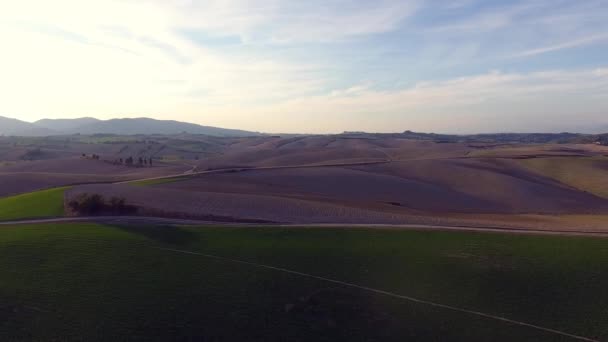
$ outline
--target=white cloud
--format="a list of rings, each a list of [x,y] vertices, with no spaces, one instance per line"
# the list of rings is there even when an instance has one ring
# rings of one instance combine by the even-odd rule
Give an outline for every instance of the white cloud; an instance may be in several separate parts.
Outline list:
[[[454,19],[442,20],[423,29],[428,35],[428,39],[447,47],[456,48],[463,44],[478,44],[481,48],[480,52],[482,56],[503,60],[505,56],[511,58],[533,57],[552,52],[599,44],[608,41],[608,4],[604,1],[581,1],[577,2],[537,0],[535,1],[520,1],[494,6],[483,6],[478,10],[467,11]]]
[[[508,6],[503,6],[479,12],[474,12],[470,15],[452,23],[435,26],[432,30],[442,32],[450,32],[473,31],[479,33],[495,30],[511,26],[515,21],[517,17],[531,10],[539,8],[541,4],[535,3],[524,3]],[[459,5],[457,1],[455,4]]]
[[[293,64],[284,61],[256,58],[251,56],[227,55],[195,44],[175,34],[175,28],[181,25],[193,25],[197,22],[187,8],[136,1],[86,1],[62,0],[50,2],[25,0],[0,4],[0,38],[3,43],[3,56],[0,65],[0,91],[3,95],[0,112],[25,119],[34,119],[46,116],[67,116],[96,115],[102,117],[121,115],[156,115],[175,116],[171,109],[184,102],[223,105],[273,101],[307,94],[320,88],[325,80],[317,74],[318,67],[313,65]],[[216,23],[227,19],[216,16],[224,10],[233,14],[232,21],[243,23],[243,27],[256,24],[249,14],[241,20],[238,13],[232,13],[230,2],[205,2],[219,8],[199,19],[215,17]]]
[[[260,0],[256,1],[238,0],[181,1],[168,2],[164,0],[154,3],[170,16],[175,26],[204,30],[221,36],[238,35],[244,42],[258,41],[278,43],[311,42],[327,42],[362,35],[385,32],[395,29],[418,8],[420,0],[381,0],[374,2],[355,2],[348,0],[314,0],[310,1],[288,0]]]
[[[487,49],[501,49],[503,42],[495,42],[492,31],[510,39],[506,44],[524,57],[597,43],[608,38],[601,30],[606,13],[600,13],[601,2],[579,7],[571,14],[559,9],[536,18],[535,11],[552,8],[549,0],[472,13],[440,28],[414,21],[398,33],[411,35],[402,40],[388,36],[390,47],[368,45],[356,51],[338,51],[344,55],[363,55],[371,64],[353,66],[338,60],[314,62],[301,55],[297,62],[274,52],[289,47],[331,49],[336,41],[342,43],[400,29],[422,7],[436,9],[420,0],[384,0],[376,2],[337,1],[225,0],[192,1],[94,0],[22,0],[0,2],[0,40],[3,44],[0,65],[0,114],[30,120],[50,116],[148,116],[187,120],[205,124],[271,131],[314,131],[369,130],[392,131],[403,129],[462,131],[486,128],[483,124],[502,123],[514,126],[527,115],[529,122],[554,124],[556,115],[565,123],[573,112],[590,116],[606,110],[606,69],[570,71],[537,72],[528,74],[470,71],[481,75],[424,83],[425,72],[439,66],[452,69],[460,65],[478,63]],[[223,50],[211,45],[197,44],[179,33],[186,29],[213,37],[238,36],[245,46]],[[378,82],[372,72],[401,59],[412,62],[409,68],[391,70],[390,82]],[[455,0],[444,5],[455,12],[471,4],[469,0]],[[378,90],[378,84],[418,84],[406,89]],[[419,33],[424,34],[421,45],[408,45],[408,39]],[[246,53],[252,47],[268,48],[263,54]],[[374,59],[377,52],[389,55]],[[475,70],[494,68],[486,65]],[[347,85],[337,90],[335,84]]]
[[[605,96],[608,90],[608,74],[605,69],[592,70],[540,72],[524,74],[514,74],[497,72],[437,82],[422,82],[411,88],[381,91],[364,88],[357,86],[334,92],[326,96],[316,96],[287,101],[279,104],[254,108],[230,108],[234,112],[240,112],[242,122],[261,114],[292,118],[288,124],[276,125],[271,122],[265,123],[265,130],[272,131],[288,130],[297,132],[299,127],[307,127],[311,131],[337,132],[343,130],[358,130],[394,132],[409,129],[425,131],[459,132],[498,131],[561,131],[592,127],[593,122],[598,123],[608,110],[608,100]]]
[[[35,117],[49,115],[74,115],[78,112],[108,116],[120,111],[127,113],[166,108],[185,93],[191,101],[218,103],[225,101],[231,104],[270,101],[317,92],[325,86],[326,77],[321,75],[319,66],[298,64],[247,55],[227,54],[196,44],[176,33],[181,29],[189,28],[219,35],[239,35],[245,40],[260,39],[266,42],[328,41],[391,30],[414,10],[415,1],[389,1],[353,7],[350,1],[308,3],[297,1],[262,0],[253,2],[240,0],[180,1],[99,0],[95,1],[65,0],[47,1],[23,0],[0,3],[0,22],[4,23],[0,36],[4,44],[0,88],[10,100],[0,104],[0,110],[7,114]],[[161,82],[178,79],[183,82]],[[150,104],[141,105],[147,98]]]
[[[600,42],[604,42],[608,41],[608,33],[602,33],[600,34],[596,34],[589,36],[567,41],[554,44],[553,45],[545,46],[524,51],[513,56],[514,57],[525,57],[538,55],[556,51],[578,47],[592,44]]]
[[[348,1],[319,2],[298,2],[299,5],[289,10],[289,14],[281,13],[277,19],[279,23],[278,29],[273,35],[275,41],[282,42],[305,41],[332,41],[362,35],[391,31],[395,29],[418,8],[418,1],[381,1],[360,3],[356,6],[348,6],[353,3]]]

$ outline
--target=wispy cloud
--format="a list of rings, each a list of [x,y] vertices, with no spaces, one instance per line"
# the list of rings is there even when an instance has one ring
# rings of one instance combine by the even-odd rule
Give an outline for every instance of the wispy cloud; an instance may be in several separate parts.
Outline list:
[[[358,0],[258,0],[177,1],[155,0],[50,0],[0,1],[0,39],[3,51],[0,66],[0,112],[33,119],[52,115],[112,117],[116,115],[153,116],[258,130],[285,131],[393,130],[398,127],[426,130],[463,131],[520,124],[568,122],[568,113],[591,116],[606,110],[606,70],[600,68],[608,57],[608,49],[601,50],[608,38],[608,4],[603,0],[576,2],[561,0],[508,1],[454,0],[440,2],[416,0],[382,0],[374,2]],[[594,56],[578,55],[560,60],[559,55],[591,47],[596,47]]]
[[[277,42],[312,41],[320,41],[325,42],[363,35],[387,32],[395,29],[414,13],[419,6],[418,1],[382,1],[366,3],[359,3],[353,7],[353,2],[346,1],[330,2],[299,2],[298,5],[278,13],[279,29],[273,35],[273,40]]]
[[[168,11],[173,16],[176,23],[183,28],[200,30],[221,36],[238,36],[245,42],[289,43],[306,42],[327,42],[365,35],[386,32],[396,29],[405,20],[413,14],[423,1],[417,0],[380,0],[373,3],[347,0],[339,0],[325,1],[321,0],[301,1],[290,0],[286,1],[268,0],[253,1],[239,0],[206,2],[183,1],[179,6],[172,6]],[[157,1],[159,7],[167,7],[165,1]]]
[[[144,37],[137,38],[137,41],[146,46],[159,50],[177,62],[183,64],[188,64],[192,62],[189,58],[185,56],[174,46],[167,43],[162,42],[150,37]]]
[[[327,95],[302,98],[256,109],[256,113],[263,112],[278,116],[297,118],[289,128],[296,131],[302,120],[322,121],[324,125],[317,130],[332,132],[348,129],[395,132],[407,129],[430,131],[465,133],[480,131],[555,131],[574,130],[584,128],[588,130],[598,123],[608,110],[608,99],[604,96],[608,87],[608,71],[604,68],[573,71],[560,70],[522,74],[496,72],[436,82],[422,82],[409,88],[386,91],[380,91],[358,86],[333,91]],[[267,130],[276,131],[278,127],[269,126]],[[608,118],[602,122],[608,126]],[[353,116],[361,119],[352,121]],[[249,114],[241,113],[245,118]]]
[[[442,23],[438,25],[433,25],[430,29],[434,31],[445,32],[451,31],[452,32],[466,31],[480,33],[507,27],[515,23],[518,17],[534,9],[541,8],[543,4],[535,3],[528,3],[524,2],[513,5],[504,5],[494,8],[485,9],[478,12],[473,12],[466,16],[457,19],[452,22]],[[456,2],[454,8],[463,7],[469,3],[460,3]]]
[[[528,50],[517,54],[512,57],[523,57],[534,56],[552,52],[561,50],[574,48],[587,45],[608,41],[608,33],[602,33],[572,40],[538,48]]]

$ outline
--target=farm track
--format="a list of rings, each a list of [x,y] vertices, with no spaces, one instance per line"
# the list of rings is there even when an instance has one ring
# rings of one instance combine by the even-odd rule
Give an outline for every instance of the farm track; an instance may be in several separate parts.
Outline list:
[[[179,219],[139,216],[95,216],[91,217],[84,217],[50,218],[28,220],[6,221],[0,222],[0,226],[30,225],[41,224],[85,222],[93,222],[109,224],[129,224],[162,225],[203,226],[241,227],[245,226],[258,227],[300,228],[302,229],[321,228],[388,229],[426,230],[445,231],[478,232],[520,234],[572,236],[608,238],[608,232],[586,231],[552,230],[530,229],[522,228],[467,226],[463,226],[412,224],[314,224],[254,223],[206,221],[202,220]]]
[[[263,170],[299,169],[304,168],[342,167],[386,164],[392,162],[392,160],[383,160],[381,161],[371,161],[347,163],[321,164],[300,165],[278,166],[247,167],[239,168],[226,168],[192,172],[195,168],[180,174],[169,175],[156,177],[125,181],[117,182],[112,184],[123,184],[168,179],[189,176],[187,177],[209,174],[231,173],[240,172]]]
[[[546,327],[504,317],[464,308],[439,303],[396,293],[343,281],[275,266],[214,255],[185,250],[162,247],[151,247],[156,249],[170,252],[202,257],[215,260],[244,265],[257,268],[270,270],[274,271],[317,280],[363,291],[378,294],[414,303],[456,312],[468,315],[480,317],[501,322],[508,324],[517,325],[545,332],[575,340],[593,342],[601,342],[598,340],[573,334],[552,328]]]
[[[126,223],[141,224],[164,225],[233,226],[258,226],[262,225],[271,227],[334,228],[366,228],[389,229],[417,229],[455,231],[512,233],[517,234],[532,234],[601,237],[608,237],[608,232],[579,230],[522,228],[475,225],[446,225],[424,224],[378,224],[322,223],[305,224],[299,223],[273,223],[225,222],[189,219],[179,219],[139,216],[97,216],[95,217],[69,217],[47,218],[28,220],[8,221],[0,222],[0,226],[33,224],[81,222]],[[245,167],[224,168],[201,171],[196,171],[197,165],[186,164],[193,168],[182,173],[124,181],[90,183],[95,184],[103,183],[112,184],[126,184],[139,182],[178,178],[189,178],[201,175],[270,170],[300,169],[342,167],[350,167],[387,164],[405,161],[398,159],[392,159],[389,153],[384,153],[388,159],[373,161],[296,165]],[[465,157],[440,158],[441,159],[470,159]],[[88,185],[89,183],[80,183],[80,185]]]
[[[496,321],[509,325],[516,325],[551,334],[558,337],[574,340],[593,342],[599,342],[599,340],[575,334],[544,325],[535,324],[520,320],[510,318],[464,307],[445,304],[438,302],[372,287],[357,283],[342,280],[338,278],[328,277],[300,271],[296,269],[281,267],[266,263],[255,262],[242,259],[184,249],[177,249],[154,244],[142,243],[133,243],[133,247],[159,250],[170,253],[175,253],[214,260],[225,263],[244,265],[253,268],[287,274],[297,277],[312,279],[342,287],[370,293],[408,302],[415,304],[458,313],[473,317],[478,317],[489,320]],[[67,240],[97,244],[107,242],[103,240],[71,238],[63,238]],[[49,219],[47,220],[34,220],[38,222],[61,222],[69,219]],[[112,220],[121,220],[134,219],[151,221],[151,218],[119,218],[113,217]],[[27,306],[28,309],[40,312],[50,313],[35,306]],[[152,219],[160,221],[189,222],[195,221],[160,219]],[[92,218],[79,218],[80,221],[87,220]],[[35,221],[24,221],[21,223],[30,223]],[[106,220],[105,216],[96,219]],[[284,227],[293,225],[280,225]],[[339,225],[331,225],[334,227]]]

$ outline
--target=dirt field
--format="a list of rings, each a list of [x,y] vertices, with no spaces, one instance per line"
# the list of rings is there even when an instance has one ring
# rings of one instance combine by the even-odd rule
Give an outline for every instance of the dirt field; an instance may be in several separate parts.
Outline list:
[[[217,138],[185,135],[168,137],[74,137],[55,140],[31,140],[0,144],[0,156],[6,156],[0,163],[0,196],[65,185],[116,182],[202,172],[206,170],[226,170],[221,173],[198,174],[176,182],[152,182],[147,188],[127,185],[78,185],[67,193],[69,197],[82,192],[99,192],[108,196],[120,196],[141,207],[142,213],[183,217],[291,223],[440,223],[470,225],[547,226],[558,225],[599,229],[608,210],[606,191],[608,148],[596,145],[560,144],[439,143],[427,140],[408,140],[394,135],[253,137],[249,138]],[[136,168],[108,163],[132,155],[154,158],[154,167]],[[101,161],[82,158],[81,154],[99,153]],[[15,157],[24,152],[39,159],[25,161]]]
[[[0,197],[54,187],[77,184],[107,182],[114,182],[182,173],[192,168],[186,165],[159,165],[158,167],[142,168],[127,167],[115,165],[102,161],[89,160],[76,157],[74,158],[67,158],[32,161],[24,161],[8,163],[0,167]]]
[[[344,204],[268,195],[258,195],[234,193],[201,192],[151,187],[134,189],[131,185],[123,184],[119,185],[95,185],[77,186],[70,190],[66,194],[68,200],[82,193],[97,193],[107,197],[113,196],[126,198],[127,202],[142,208],[141,214],[204,219],[211,219],[232,222],[264,222],[287,223],[294,222],[317,223],[399,223],[408,219],[405,215],[353,206],[348,206]]]
[[[604,156],[595,156],[591,157],[578,158],[568,157],[538,158],[531,159],[519,160],[520,164],[534,172],[539,173],[547,177],[551,178],[580,190],[585,191],[604,198],[608,198],[608,177],[606,177],[608,170],[608,158]]]

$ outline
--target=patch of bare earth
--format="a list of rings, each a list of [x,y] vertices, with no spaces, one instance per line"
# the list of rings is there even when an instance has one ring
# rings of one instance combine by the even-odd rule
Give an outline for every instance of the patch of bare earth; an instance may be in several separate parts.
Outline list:
[[[74,158],[14,162],[0,167],[0,197],[55,187],[89,183],[104,183],[124,181],[137,179],[179,174],[184,172],[190,168],[183,165],[140,168],[128,167],[100,161],[85,159],[78,157]]]

